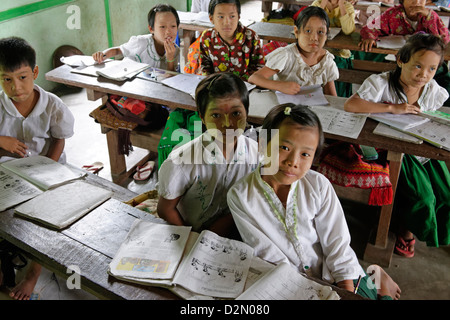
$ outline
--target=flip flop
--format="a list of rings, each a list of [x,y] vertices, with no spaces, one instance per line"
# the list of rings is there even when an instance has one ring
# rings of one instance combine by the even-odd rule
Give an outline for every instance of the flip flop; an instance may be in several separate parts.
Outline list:
[[[95,162],[89,165],[85,165],[81,168],[87,171],[91,172],[98,175],[99,171],[101,171],[102,170],[104,166],[102,162]]]
[[[397,236],[397,240],[395,246],[395,252],[400,255],[408,258],[412,258],[414,255],[414,249],[415,239],[406,240],[400,236]]]
[[[142,181],[147,180],[150,176],[154,167],[155,161],[149,161],[142,166],[138,166],[137,169],[136,173],[133,175],[133,179],[137,181]]]

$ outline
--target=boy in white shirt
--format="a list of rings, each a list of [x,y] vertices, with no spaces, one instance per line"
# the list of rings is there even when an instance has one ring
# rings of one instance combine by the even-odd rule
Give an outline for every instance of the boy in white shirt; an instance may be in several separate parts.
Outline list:
[[[2,90],[0,94],[0,162],[15,158],[33,155],[44,155],[56,161],[65,162],[64,148],[66,139],[73,135],[74,118],[67,106],[56,96],[45,91],[34,83],[39,71],[36,62],[36,55],[34,50],[25,40],[15,37],[0,39],[0,78]],[[10,296],[19,300],[28,300],[33,290],[41,271],[41,266],[33,261],[30,266],[23,280],[11,290]],[[0,270],[0,287],[3,281],[3,275]]]
[[[176,38],[180,21],[176,9],[169,5],[165,4],[158,4],[151,9],[148,14],[148,27],[150,34],[144,35],[132,36],[128,42],[119,46],[96,52],[92,56],[94,60],[100,63],[106,59],[117,56],[123,56],[139,62],[148,64],[152,67],[168,70],[175,71],[178,65],[180,49],[175,43]]]

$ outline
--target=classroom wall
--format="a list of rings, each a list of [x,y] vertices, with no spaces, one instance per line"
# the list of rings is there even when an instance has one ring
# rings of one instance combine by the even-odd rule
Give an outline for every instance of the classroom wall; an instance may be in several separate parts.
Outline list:
[[[39,67],[40,73],[36,83],[47,90],[52,90],[57,84],[45,80],[45,73],[52,69],[52,54],[60,45],[71,45],[76,47],[84,53],[89,55],[96,51],[121,44],[127,41],[132,35],[148,33],[147,22],[147,14],[151,7],[161,2],[157,0],[73,0],[66,3],[13,18],[0,21],[0,37],[19,36],[30,42],[37,52],[37,63]],[[0,7],[0,15],[7,10],[23,5],[39,2],[39,0],[1,0]],[[186,11],[186,0],[172,0],[166,1],[179,10]],[[110,27],[108,33],[108,15],[104,10],[109,7]]]

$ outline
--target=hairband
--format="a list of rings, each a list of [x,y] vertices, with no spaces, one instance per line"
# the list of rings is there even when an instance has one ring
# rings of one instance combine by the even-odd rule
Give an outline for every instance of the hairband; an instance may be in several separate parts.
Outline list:
[[[286,116],[290,116],[291,111],[291,107],[286,107],[284,111],[284,113]]]

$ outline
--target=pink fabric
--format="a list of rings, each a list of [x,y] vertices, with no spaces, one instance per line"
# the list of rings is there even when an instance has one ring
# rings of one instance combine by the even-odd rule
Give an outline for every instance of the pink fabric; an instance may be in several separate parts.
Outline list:
[[[448,28],[444,24],[438,14],[431,9],[429,16],[420,16],[416,29],[416,31],[407,20],[403,5],[400,4],[385,11],[376,21],[380,20],[380,29],[370,29],[367,25],[362,28],[360,32],[362,39],[372,39],[376,40],[380,37],[391,35],[410,35],[419,32],[423,32],[431,34],[440,35],[445,43],[446,44],[450,41]]]

